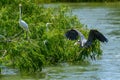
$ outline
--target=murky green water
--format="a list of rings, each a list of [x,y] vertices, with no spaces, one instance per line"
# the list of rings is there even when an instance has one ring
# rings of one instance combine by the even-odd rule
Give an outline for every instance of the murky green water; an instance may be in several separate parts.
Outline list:
[[[86,3],[88,4],[84,3],[80,4],[81,3],[73,3],[69,4],[66,5],[69,5],[71,7],[74,15],[77,15],[81,22],[82,23],[86,25],[91,29],[93,28],[97,29],[107,36],[107,37],[109,40],[110,41],[106,44],[102,44],[103,54],[102,59],[95,61],[91,61],[90,65],[86,63],[81,65],[69,65],[65,63],[63,63],[60,65],[59,66],[47,67],[42,70],[44,71],[40,73],[36,73],[29,75],[15,74],[19,72],[12,70],[1,71],[4,72],[2,76],[0,76],[0,80],[120,80],[120,41],[120,3],[116,3],[110,4],[112,3],[106,4],[107,3],[102,4],[98,3],[90,3],[92,4]],[[56,4],[52,4],[52,6],[56,6]]]

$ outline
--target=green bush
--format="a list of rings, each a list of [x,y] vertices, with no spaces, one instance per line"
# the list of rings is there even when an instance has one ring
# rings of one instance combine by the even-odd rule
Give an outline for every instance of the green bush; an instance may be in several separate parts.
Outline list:
[[[50,65],[65,61],[68,62],[80,61],[88,59],[91,55],[91,53],[93,53],[98,56],[102,55],[101,54],[100,44],[98,41],[94,42],[98,45],[92,45],[89,49],[81,48],[78,47],[73,45],[75,41],[71,41],[66,39],[64,35],[64,34],[68,29],[75,28],[79,29],[87,38],[88,31],[90,31],[82,26],[84,25],[81,24],[76,16],[72,15],[70,8],[66,6],[62,6],[55,8],[46,8],[42,5],[40,6],[33,2],[29,1],[24,1],[12,0],[13,5],[12,3],[11,5],[11,0],[5,1],[6,0],[1,0],[0,15],[0,35],[6,36],[4,37],[6,38],[0,37],[0,50],[6,50],[7,52],[2,59],[2,57],[0,59],[2,65],[6,65],[11,66],[15,68],[19,68],[22,71],[36,71],[40,70],[41,71],[43,66],[48,65]],[[18,20],[19,22],[19,3],[23,4],[22,5],[22,19],[26,21],[28,23],[30,32],[29,33],[29,40],[26,39],[26,35],[25,32],[17,36],[16,35],[22,31],[22,29],[19,25]],[[49,25],[49,31],[46,30],[46,25],[47,21],[54,24]],[[2,55],[2,51],[0,55],[2,56]]]

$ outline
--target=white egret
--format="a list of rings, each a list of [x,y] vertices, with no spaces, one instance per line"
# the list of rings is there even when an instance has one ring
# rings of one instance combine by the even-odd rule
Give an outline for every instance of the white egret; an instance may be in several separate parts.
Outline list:
[[[49,25],[54,24],[52,23],[48,23],[50,22],[46,23],[46,32],[50,31],[49,30]],[[48,40],[45,40],[43,42],[45,46],[48,42]]]
[[[54,24],[52,23],[46,23],[46,29],[47,33],[49,30],[49,25]]]
[[[22,16],[21,9],[22,5],[20,3],[19,5],[20,15],[19,20],[19,24],[22,29],[23,27],[23,30],[27,32],[26,33],[27,38],[28,38],[28,34],[29,30],[28,24],[23,20],[22,21]]]
[[[97,40],[98,40],[104,43],[104,42],[108,42],[107,38],[101,33],[99,31],[92,29],[90,30],[89,34],[88,39],[85,38],[83,34],[79,31],[75,29],[70,29],[72,30],[67,31],[65,34],[66,37],[71,40],[77,40],[79,36],[81,38],[74,44],[80,44],[81,47],[87,47],[91,46],[94,41]]]

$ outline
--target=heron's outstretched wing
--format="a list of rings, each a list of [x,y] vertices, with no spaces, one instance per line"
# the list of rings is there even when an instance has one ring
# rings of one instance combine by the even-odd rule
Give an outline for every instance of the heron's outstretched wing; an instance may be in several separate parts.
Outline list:
[[[89,42],[93,42],[94,40],[98,40],[102,42],[108,42],[108,40],[103,34],[96,30],[90,30],[89,34],[88,39]]]
[[[66,38],[70,39],[71,40],[77,40],[79,35],[77,31],[73,29],[70,30],[65,33]]]
[[[88,37],[88,39],[84,46],[87,47],[91,46],[92,42],[95,42],[93,41],[98,40],[102,42],[108,42],[108,40],[103,34],[96,30],[92,30],[94,29],[90,30]]]

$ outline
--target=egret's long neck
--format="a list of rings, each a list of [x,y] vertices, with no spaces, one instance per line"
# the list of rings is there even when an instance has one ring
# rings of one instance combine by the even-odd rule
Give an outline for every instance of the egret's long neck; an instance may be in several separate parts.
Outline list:
[[[46,29],[47,33],[49,30],[49,25],[53,24],[51,23],[46,23]]]
[[[48,32],[49,31],[48,24],[46,24],[46,31]]]
[[[21,6],[19,6],[20,14],[19,20],[20,19],[21,20],[22,19],[21,15],[22,17],[21,12]]]
[[[47,33],[49,30],[48,25],[46,28]]]

